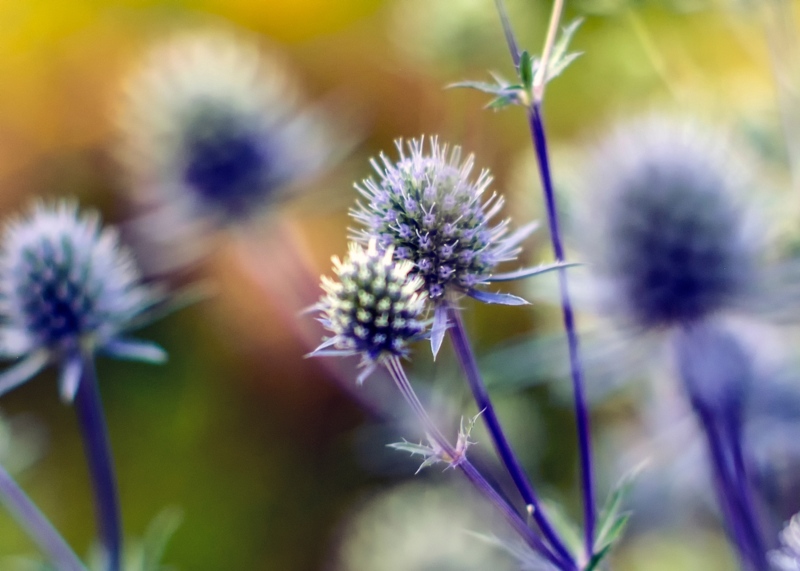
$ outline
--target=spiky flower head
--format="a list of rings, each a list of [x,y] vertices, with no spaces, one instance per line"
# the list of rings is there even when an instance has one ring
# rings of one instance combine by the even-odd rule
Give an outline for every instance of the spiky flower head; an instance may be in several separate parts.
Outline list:
[[[508,234],[509,221],[505,220],[493,225],[490,220],[503,208],[503,198],[495,194],[483,197],[492,181],[488,170],[482,170],[475,179],[470,176],[474,166],[474,155],[462,161],[461,147],[442,146],[434,136],[426,147],[424,138],[410,140],[405,148],[401,140],[396,143],[400,158],[396,162],[381,154],[381,162],[371,162],[380,180],[368,179],[356,187],[366,201],[351,213],[364,227],[356,231],[356,238],[364,242],[376,238],[381,248],[393,247],[395,259],[411,261],[414,274],[422,278],[429,297],[435,304],[444,301],[446,292],[462,292],[484,301],[510,303],[512,296],[497,298],[476,289],[478,285],[487,283],[499,262],[515,259],[520,250],[519,244],[535,227],[527,226],[512,234]]]
[[[274,201],[289,184],[317,170],[326,159],[321,124],[301,108],[297,88],[285,62],[275,53],[266,53],[257,41],[240,33],[217,30],[186,33],[155,47],[128,80],[120,114],[121,137],[120,159],[130,178],[130,186],[146,200],[192,217],[208,217],[220,223],[229,223],[246,219]]]
[[[361,355],[367,368],[359,378],[360,383],[383,358],[405,356],[408,352],[408,343],[422,337],[426,324],[421,318],[426,299],[421,278],[410,275],[413,265],[407,261],[394,261],[392,246],[380,251],[373,239],[365,250],[359,243],[351,243],[344,262],[337,257],[333,258],[336,280],[323,276],[322,283],[325,294],[317,306],[322,312],[321,322],[334,334],[311,355]]]
[[[617,130],[601,146],[586,184],[594,196],[587,219],[589,249],[596,248],[593,264],[606,288],[606,302],[636,325],[645,328],[658,328],[694,322],[722,310],[733,308],[753,284],[754,267],[753,240],[747,237],[743,212],[738,201],[745,178],[741,165],[721,137],[687,122],[676,122],[662,117],[630,123]]]
[[[800,571],[800,514],[793,517],[780,534],[780,549],[774,550],[770,552],[769,557],[771,563],[777,571]]]
[[[120,246],[116,231],[102,228],[96,213],[80,215],[76,203],[60,202],[56,204],[38,203],[27,216],[17,218],[6,225],[0,247],[0,351],[3,357],[22,360],[0,377],[0,394],[26,380],[52,360],[63,364],[62,396],[70,401],[77,387],[75,368],[68,365],[86,351],[100,350],[120,357],[153,360],[163,360],[163,352],[152,344],[123,338],[122,333],[156,301],[150,290],[141,285],[138,271],[130,254]]]

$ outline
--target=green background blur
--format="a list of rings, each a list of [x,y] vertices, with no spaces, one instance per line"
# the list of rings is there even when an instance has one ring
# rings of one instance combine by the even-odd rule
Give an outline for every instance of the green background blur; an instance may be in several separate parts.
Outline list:
[[[183,1],[0,0],[0,211],[10,214],[36,196],[77,196],[116,223],[129,219],[109,150],[115,138],[112,115],[120,79],[145,46],[175,30],[219,19],[262,34],[284,48],[312,100],[333,96],[353,115],[353,130],[364,138],[351,157],[309,187],[308,194],[266,218],[254,231],[263,238],[261,267],[271,275],[271,287],[261,287],[223,240],[201,271],[216,283],[218,294],[147,329],[142,335],[157,341],[171,354],[169,363],[160,367],[100,361],[99,373],[119,475],[126,534],[140,536],[150,520],[166,506],[180,506],[185,516],[164,560],[183,570],[322,570],[335,541],[337,526],[357,497],[397,479],[398,473],[368,469],[357,444],[367,419],[316,363],[301,358],[311,348],[289,333],[295,308],[287,312],[280,295],[297,277],[277,261],[296,251],[314,276],[329,270],[329,256],[345,252],[347,211],[355,197],[351,182],[369,175],[368,157],[392,148],[394,138],[431,134],[461,144],[496,175],[496,188],[507,192],[516,224],[540,213],[523,113],[515,109],[499,113],[484,111],[482,94],[442,88],[461,79],[486,79],[486,69],[512,74],[492,2],[375,0],[233,0]],[[657,109],[692,113],[751,132],[779,184],[787,184],[779,108],[765,34],[791,22],[773,16],[772,7],[790,14],[793,3],[765,1],[756,10],[726,2],[692,12],[655,2],[627,6],[589,1],[567,5],[567,17],[588,16],[573,45],[586,54],[549,87],[545,112],[555,154],[557,182],[575,178],[580,163],[573,156],[615,119]],[[93,532],[92,506],[73,411],[59,402],[52,371],[2,398],[2,408],[9,416],[32,415],[45,438],[40,459],[17,477],[80,554],[87,551]],[[526,407],[512,407],[513,396],[503,396],[517,446],[546,485],[568,496],[575,474],[574,436],[570,410],[549,397],[546,388],[524,391]],[[711,532],[640,537],[619,555],[618,570],[726,569],[720,538]],[[466,303],[478,350],[484,352],[510,336],[532,330],[558,330],[551,310],[489,309]],[[539,51],[550,3],[538,0],[508,2],[522,43]],[[4,511],[0,513],[0,556],[32,554],[36,549]],[[597,415],[596,430],[625,413],[625,399],[602,406]],[[528,261],[549,259],[541,231],[526,253]],[[416,465],[408,461],[399,472],[410,477]],[[431,371],[427,353],[418,355]]]

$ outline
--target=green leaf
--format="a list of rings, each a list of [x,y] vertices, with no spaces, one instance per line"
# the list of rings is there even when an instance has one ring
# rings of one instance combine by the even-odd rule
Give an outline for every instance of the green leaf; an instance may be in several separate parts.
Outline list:
[[[183,521],[183,512],[179,507],[172,506],[164,509],[149,524],[142,539],[142,562],[143,571],[160,571],[162,560],[168,544]]]
[[[520,55],[519,74],[522,84],[526,92],[530,92],[533,84],[533,62],[530,53],[524,49]]]
[[[610,552],[612,546],[608,545],[602,550],[594,554],[586,566],[584,571],[593,571],[598,568],[600,564]]]
[[[594,542],[594,552],[599,553],[613,545],[619,539],[627,524],[630,514],[621,510],[624,501],[630,493],[634,480],[643,467],[639,466],[624,476],[610,494],[598,520],[598,529]]]
[[[483,92],[497,95],[503,93],[506,89],[503,85],[477,81],[464,81],[448,84],[445,88],[466,88],[478,90]]]
[[[544,508],[548,518],[558,534],[562,539],[572,554],[580,553],[583,548],[583,543],[581,531],[571,520],[561,506],[552,501],[544,500]]]
[[[562,30],[562,34],[553,46],[547,66],[545,82],[548,82],[561,74],[581,53],[577,52],[568,53],[567,51],[574,35],[584,20],[579,18],[572,22]]]

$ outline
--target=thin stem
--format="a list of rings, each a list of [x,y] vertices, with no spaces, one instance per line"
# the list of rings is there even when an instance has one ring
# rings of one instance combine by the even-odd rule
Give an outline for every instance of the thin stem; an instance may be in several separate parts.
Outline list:
[[[575,571],[575,565],[567,566],[558,559],[509,504],[489,483],[469,461],[465,456],[460,457],[455,449],[443,435],[427,413],[412,387],[398,358],[393,357],[385,360],[385,365],[401,393],[420,421],[429,438],[449,457],[458,460],[454,462],[475,488],[497,507],[511,526],[533,550],[545,558],[559,569],[565,571]]]
[[[448,311],[451,326],[448,330],[458,359],[467,379],[478,409],[482,411],[482,416],[500,458],[508,471],[527,506],[532,506],[532,517],[546,538],[563,561],[574,567],[575,561],[549,521],[534,488],[521,465],[505,435],[481,375],[462,320],[458,309],[449,304]]]
[[[563,319],[568,345],[580,455],[585,531],[585,547],[587,560],[592,557],[596,517],[589,414],[584,391],[583,373],[579,353],[579,344],[568,286],[566,273],[562,267],[558,272]],[[556,261],[562,263],[566,260],[558,220],[555,194],[551,176],[546,137],[539,104],[533,104],[529,109],[529,122],[534,148],[536,153],[546,206],[552,246]]]
[[[80,561],[66,542],[48,520],[2,466],[0,466],[0,500],[28,532],[41,549],[46,552],[54,565],[60,571],[86,571],[85,567]]]
[[[760,571],[768,569],[765,553],[764,542],[759,529],[759,522],[755,501],[747,474],[746,464],[742,442],[741,425],[740,419],[731,419],[726,424],[726,433],[731,449],[732,465],[734,473],[734,479],[740,503],[745,528],[749,536],[756,558],[755,563]]]
[[[118,490],[110,444],[93,359],[89,356],[84,356],[82,374],[75,400],[75,404],[94,493],[96,517],[100,539],[105,551],[107,571],[119,571],[121,562],[122,537]]]

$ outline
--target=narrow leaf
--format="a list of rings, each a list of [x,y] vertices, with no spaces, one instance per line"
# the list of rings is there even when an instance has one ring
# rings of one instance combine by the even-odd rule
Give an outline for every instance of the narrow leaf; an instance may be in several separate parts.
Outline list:
[[[139,361],[156,364],[161,364],[167,361],[168,356],[165,350],[155,343],[148,341],[126,338],[128,339],[116,339],[108,343],[102,347],[103,352],[120,359]]]
[[[520,54],[518,46],[503,0],[496,0],[496,6],[501,22],[508,47],[510,53],[515,66],[519,67],[520,59]]]
[[[484,303],[493,304],[508,305],[512,306],[529,305],[528,301],[520,297],[511,294],[486,292],[481,290],[471,289],[465,291],[469,296]]]
[[[563,268],[568,268],[582,265],[583,264],[572,262],[565,262],[561,263],[545,264],[537,266],[520,269],[515,271],[496,274],[489,277],[486,281],[491,282],[505,282],[532,277]]]
[[[503,94],[506,90],[506,86],[499,84],[494,84],[486,82],[474,81],[464,81],[448,84],[445,88],[463,88],[474,89],[486,93],[496,95]]]

